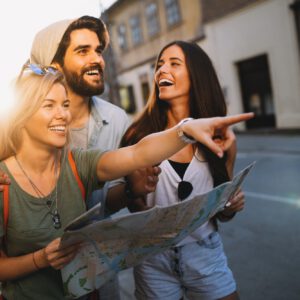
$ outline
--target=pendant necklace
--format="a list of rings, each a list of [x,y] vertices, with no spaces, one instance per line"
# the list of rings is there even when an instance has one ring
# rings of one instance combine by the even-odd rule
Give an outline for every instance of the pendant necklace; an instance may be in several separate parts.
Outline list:
[[[46,197],[31,179],[25,171],[21,164],[17,158],[16,154],[14,157],[20,169],[28,181],[39,198],[45,198],[49,197],[48,201],[46,203],[46,207],[47,207],[52,218],[53,223],[53,227],[56,229],[60,229],[62,225],[61,222],[60,214],[59,214],[57,205],[58,203],[58,194],[57,190],[58,180],[58,175],[57,158],[55,158],[55,181],[56,179],[55,186],[55,207],[53,213],[52,210],[51,212],[54,201],[51,201],[51,192],[49,196]]]

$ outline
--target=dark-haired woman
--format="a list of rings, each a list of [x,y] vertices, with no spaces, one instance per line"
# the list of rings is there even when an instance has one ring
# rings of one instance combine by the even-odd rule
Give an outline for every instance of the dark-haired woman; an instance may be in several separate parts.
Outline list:
[[[231,271],[228,266],[221,239],[217,230],[217,219],[224,221],[231,219],[235,213],[243,208],[244,202],[243,192],[239,192],[230,201],[225,209],[186,238],[175,247],[150,258],[134,269],[137,299],[169,300],[190,299],[238,299],[236,284]],[[208,56],[198,45],[181,41],[177,41],[169,44],[162,49],[157,60],[153,89],[148,102],[142,114],[129,128],[123,139],[123,145],[132,145],[148,134],[170,128],[179,122],[188,122],[189,118],[206,118],[226,115],[226,105],[216,73]],[[162,172],[155,192],[147,195],[146,200],[146,206],[165,206],[189,199],[196,195],[201,194],[230,179],[232,175],[236,151],[234,140],[223,158],[218,157],[202,144],[192,142],[175,154],[171,156],[160,164]]]

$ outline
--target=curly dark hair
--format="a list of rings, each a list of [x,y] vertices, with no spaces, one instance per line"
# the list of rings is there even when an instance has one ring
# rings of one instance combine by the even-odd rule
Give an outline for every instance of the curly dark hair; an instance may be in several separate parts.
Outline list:
[[[96,33],[100,42],[102,50],[104,50],[108,44],[109,40],[109,37],[107,29],[104,23],[101,19],[89,16],[82,16],[74,21],[69,25],[62,38],[52,62],[57,63],[63,68],[64,63],[64,59],[66,51],[70,44],[70,37],[71,33],[75,30],[82,29],[88,29]]]

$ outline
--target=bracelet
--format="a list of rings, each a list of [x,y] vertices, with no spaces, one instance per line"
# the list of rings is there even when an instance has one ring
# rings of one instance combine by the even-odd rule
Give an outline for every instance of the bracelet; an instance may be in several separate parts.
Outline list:
[[[41,269],[36,262],[35,257],[35,255],[33,255],[37,252],[33,252],[32,255],[32,257],[33,263],[37,270],[40,270]]]
[[[176,127],[178,137],[185,143],[190,144],[196,143],[197,141],[190,136],[185,133],[182,129],[182,125],[187,122],[193,120],[193,118],[185,118],[178,123]]]

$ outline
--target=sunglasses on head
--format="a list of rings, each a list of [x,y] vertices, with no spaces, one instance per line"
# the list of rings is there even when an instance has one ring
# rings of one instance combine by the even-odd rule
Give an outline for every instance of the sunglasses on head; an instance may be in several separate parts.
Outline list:
[[[37,75],[43,75],[41,76],[48,74],[46,73],[50,73],[54,75],[59,71],[57,69],[51,66],[44,66],[36,64],[28,63],[26,64],[25,64],[23,68],[23,72],[30,71]]]
[[[190,182],[186,181],[183,181],[179,182],[177,190],[178,196],[178,198],[182,201],[186,199],[191,193],[193,189],[193,185]]]

